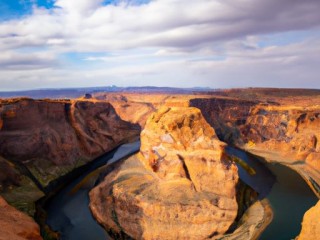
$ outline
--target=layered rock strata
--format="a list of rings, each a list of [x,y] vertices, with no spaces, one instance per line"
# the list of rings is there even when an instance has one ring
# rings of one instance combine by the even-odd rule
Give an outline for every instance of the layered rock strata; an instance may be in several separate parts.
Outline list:
[[[45,186],[58,177],[112,149],[121,144],[139,136],[140,128],[138,125],[123,121],[117,114],[110,103],[91,100],[59,101],[47,100],[14,99],[16,100],[4,100],[0,102],[0,117],[1,121],[0,136],[0,155],[13,162],[18,165],[24,166],[37,178],[41,185]]]
[[[162,108],[148,119],[145,128],[141,134],[141,146],[140,153],[128,159],[105,177],[104,181],[90,192],[90,207],[96,219],[110,232],[119,238],[126,236],[136,239],[195,239],[216,238],[225,233],[233,222],[237,214],[237,207],[235,187],[238,180],[237,167],[226,159],[224,149],[226,145],[218,139],[214,131],[203,118],[199,109],[193,108]]]
[[[284,105],[274,102],[270,103],[237,99],[219,99],[215,98],[209,99],[199,99],[190,100],[190,105],[199,108],[203,113],[206,120],[215,128],[220,139],[246,149],[257,152],[261,156],[265,156],[270,159],[281,161],[287,159],[292,162],[298,160],[303,160],[312,166],[320,170],[319,162],[314,159],[319,159],[320,149],[319,141],[320,135],[319,127],[320,125],[320,107],[316,105],[304,106],[294,105]],[[273,156],[268,157],[268,152]]]

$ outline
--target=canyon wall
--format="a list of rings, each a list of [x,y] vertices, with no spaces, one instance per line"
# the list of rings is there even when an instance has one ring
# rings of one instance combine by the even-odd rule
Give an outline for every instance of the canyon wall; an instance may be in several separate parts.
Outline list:
[[[33,173],[44,187],[56,178],[81,165],[93,159],[123,143],[131,140],[139,135],[140,131],[139,126],[122,120],[117,114],[111,104],[106,102],[77,100],[79,101],[52,101],[24,99],[17,99],[19,100],[4,101],[0,103],[1,130],[0,131],[0,155],[16,164],[24,166]]]
[[[255,101],[222,99],[203,99],[199,98],[190,100],[190,105],[199,108],[203,113],[205,118],[215,129],[220,139],[268,159],[283,162],[292,163],[296,161],[304,161],[315,169],[320,170],[319,160],[320,158],[320,145],[318,141],[320,138],[320,133],[319,129],[320,123],[320,105],[315,105],[307,106],[289,105],[278,103],[271,103]]]
[[[0,101],[0,194],[11,204],[30,215],[34,215],[34,202],[44,195],[50,183],[62,176],[120,145],[138,138],[141,130],[139,125],[124,121],[120,118],[110,103],[96,100],[75,100],[71,101],[55,100],[10,99]]]

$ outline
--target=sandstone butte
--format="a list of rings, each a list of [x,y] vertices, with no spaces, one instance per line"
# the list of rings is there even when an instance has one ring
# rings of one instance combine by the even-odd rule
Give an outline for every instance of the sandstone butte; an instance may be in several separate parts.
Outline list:
[[[238,174],[236,165],[226,159],[225,149],[226,144],[218,140],[214,130],[204,119],[199,109],[193,108],[163,108],[150,116],[144,129],[141,133],[141,144],[140,153],[126,160],[104,178],[106,179],[90,192],[90,207],[95,218],[110,232],[117,238],[128,236],[135,239],[195,239],[216,238],[225,233],[234,221],[237,214],[236,187],[238,180]]]
[[[302,229],[300,234],[297,239],[298,240],[304,240],[317,239],[320,235],[320,201],[318,201],[318,203],[313,207],[306,212],[303,219],[302,225]]]
[[[40,234],[39,228],[32,218],[20,212],[13,207],[7,204],[7,202],[0,196],[0,235],[0,240],[41,240],[42,238]]]

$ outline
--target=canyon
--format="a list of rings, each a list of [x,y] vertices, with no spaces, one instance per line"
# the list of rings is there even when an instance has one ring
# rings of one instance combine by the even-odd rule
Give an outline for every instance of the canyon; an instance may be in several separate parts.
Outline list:
[[[131,226],[119,225],[130,235],[139,240],[144,235],[146,240],[155,237],[147,229],[156,224],[163,233],[169,227],[162,222],[167,219],[169,225],[171,217],[170,212],[176,211],[174,206],[168,207],[164,200],[176,192],[175,188],[183,187],[188,197],[201,205],[211,193],[224,196],[219,203],[229,202],[226,209],[235,210],[234,199],[235,195],[229,188],[219,188],[214,181],[208,181],[213,175],[221,176],[225,175],[207,170],[208,158],[206,154],[203,161],[194,161],[193,154],[199,149],[214,148],[219,145],[217,152],[208,153],[220,161],[225,143],[251,153],[268,161],[280,163],[290,167],[300,174],[319,197],[320,173],[320,130],[320,92],[314,90],[243,89],[212,92],[205,92],[189,94],[157,92],[153,93],[124,92],[118,93],[94,93],[90,99],[52,100],[47,99],[35,100],[26,98],[4,99],[0,101],[0,193],[10,204],[32,216],[35,212],[34,203],[61,183],[59,179],[103,154],[126,142],[131,142],[139,138],[141,133],[142,144],[140,155],[134,156],[123,162],[92,191],[90,196],[94,197],[91,206],[94,216],[107,229],[113,229],[114,235],[121,234],[117,224],[128,218],[135,224]],[[179,122],[181,113],[190,115],[185,119],[196,118],[197,124],[210,133],[200,133],[189,129],[172,138],[160,127],[171,128]],[[231,215],[225,214],[226,224],[215,230],[205,227],[207,232],[196,232],[190,226],[190,233],[201,234],[201,238],[212,234],[220,236],[230,227],[235,217],[234,211]],[[157,125],[156,121],[146,122],[149,117],[159,118],[164,109],[171,109],[180,113],[171,115],[164,125]],[[302,228],[301,239],[311,223],[312,229],[319,229],[318,221],[310,223],[316,214],[308,214]],[[181,234],[179,228],[187,224],[187,215],[179,217],[179,224],[171,234]],[[143,192],[151,199],[143,204],[137,198],[134,192]],[[159,219],[146,221],[142,211],[152,215],[158,215]],[[150,207],[152,201],[161,210],[158,214]],[[238,177],[234,176],[230,184],[230,189],[234,189]],[[190,211],[197,211],[200,220],[204,213],[201,207]],[[172,146],[172,139],[177,139],[181,142],[181,146]],[[187,142],[195,144],[189,152],[185,150]],[[117,222],[112,220],[112,208],[117,214]],[[182,195],[172,199],[181,205]],[[214,144],[205,139],[209,136],[214,136]],[[137,222],[143,222],[149,227],[143,228]],[[116,179],[121,181],[115,185],[109,184]],[[194,192],[198,193],[204,197],[194,197]],[[192,123],[181,122],[182,127]],[[114,196],[107,192],[113,188]],[[215,192],[211,189],[218,189],[225,192]],[[224,177],[215,181],[225,182]],[[197,117],[201,111],[203,118]],[[126,180],[129,175],[134,180]],[[159,148],[160,142],[165,149]],[[204,182],[211,182],[207,186]]]

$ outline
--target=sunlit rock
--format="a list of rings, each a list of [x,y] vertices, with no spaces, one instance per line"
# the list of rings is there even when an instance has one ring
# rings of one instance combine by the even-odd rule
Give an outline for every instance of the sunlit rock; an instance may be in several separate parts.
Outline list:
[[[218,237],[225,233],[233,222],[237,214],[237,205],[235,193],[235,186],[238,180],[237,167],[226,159],[224,149],[226,145],[217,138],[215,132],[204,119],[199,109],[193,108],[177,108],[163,108],[149,118],[141,135],[141,144],[140,154],[130,158],[105,177],[104,181],[90,192],[91,203],[90,207],[96,219],[110,232],[118,238],[129,236],[135,239],[202,239],[212,237]]]
[[[303,240],[318,239],[316,238],[320,236],[320,201],[318,201],[318,203],[313,207],[306,212],[303,219],[302,225],[302,229],[300,234],[297,239],[298,240]]]

